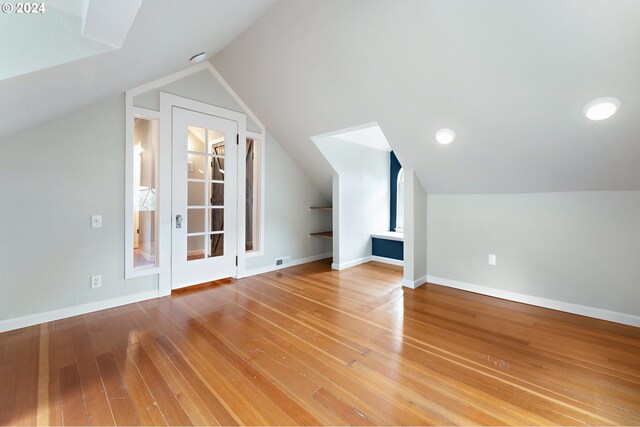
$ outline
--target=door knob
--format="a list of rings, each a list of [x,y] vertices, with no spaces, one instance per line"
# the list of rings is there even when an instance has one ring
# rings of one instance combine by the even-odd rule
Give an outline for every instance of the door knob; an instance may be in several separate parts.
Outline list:
[[[176,228],[178,229],[182,228],[182,216],[180,215],[176,215]]]

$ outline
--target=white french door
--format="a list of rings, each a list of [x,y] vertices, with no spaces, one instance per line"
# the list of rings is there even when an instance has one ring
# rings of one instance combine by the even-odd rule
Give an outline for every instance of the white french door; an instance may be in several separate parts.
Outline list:
[[[172,113],[172,240],[171,244],[172,266],[172,288],[174,289],[236,275],[237,237],[237,198],[238,180],[237,167],[238,145],[238,122],[173,106]]]

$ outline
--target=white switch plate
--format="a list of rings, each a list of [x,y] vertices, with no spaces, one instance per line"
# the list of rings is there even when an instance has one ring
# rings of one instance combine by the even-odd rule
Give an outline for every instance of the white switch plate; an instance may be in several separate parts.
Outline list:
[[[488,257],[488,264],[492,266],[496,266],[497,262],[497,256],[494,254],[489,254]]]
[[[92,275],[91,278],[91,288],[100,288],[102,283],[101,280],[102,280],[101,275]]]
[[[91,218],[91,222],[92,228],[101,228],[102,226],[102,216],[100,215],[93,215]]]

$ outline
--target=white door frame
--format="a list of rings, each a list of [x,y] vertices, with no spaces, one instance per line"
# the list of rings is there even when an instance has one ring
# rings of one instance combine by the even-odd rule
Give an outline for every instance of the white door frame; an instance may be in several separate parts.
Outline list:
[[[238,126],[238,150],[237,163],[238,182],[237,189],[238,193],[237,202],[237,249],[238,263],[236,274],[245,270],[245,216],[244,203],[246,167],[244,154],[246,150],[246,115],[241,113],[164,92],[159,93],[160,120],[158,189],[159,225],[159,245],[158,249],[159,263],[159,296],[170,295],[172,287],[171,278],[171,244],[173,220],[172,215],[171,190],[172,174],[172,111],[175,107],[220,117],[236,122]]]

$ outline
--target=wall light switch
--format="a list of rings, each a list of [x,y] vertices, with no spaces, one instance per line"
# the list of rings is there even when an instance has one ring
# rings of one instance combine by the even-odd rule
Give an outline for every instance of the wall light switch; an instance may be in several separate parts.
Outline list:
[[[102,228],[102,216],[100,215],[93,215],[91,218],[91,222],[92,228]]]
[[[497,262],[497,256],[494,254],[489,254],[488,257],[488,264],[492,266],[496,266]]]

